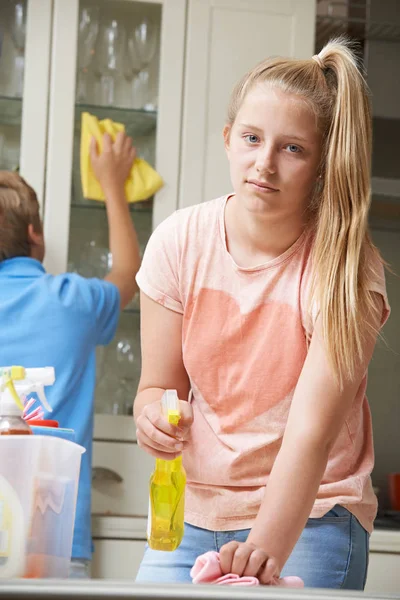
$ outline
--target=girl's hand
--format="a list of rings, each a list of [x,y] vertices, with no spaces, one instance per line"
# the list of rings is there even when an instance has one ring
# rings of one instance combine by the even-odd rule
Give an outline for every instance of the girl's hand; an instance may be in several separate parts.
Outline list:
[[[103,149],[99,155],[96,139],[92,136],[90,147],[90,157],[94,173],[100,184],[105,195],[116,189],[124,189],[125,183],[130,173],[136,154],[136,150],[133,146],[132,139],[123,132],[119,132],[114,143],[109,134],[105,133],[103,137]]]
[[[261,584],[265,585],[271,583],[274,579],[279,577],[280,571],[278,563],[276,559],[269,556],[265,551],[251,543],[247,542],[242,543],[233,541],[222,546],[219,553],[221,569],[223,574],[232,573],[242,576],[252,576],[257,577]]]
[[[154,402],[143,407],[142,411],[136,421],[136,431],[138,446],[156,458],[171,460],[175,458],[181,454],[187,443],[189,433],[193,420],[193,410],[191,405],[186,401],[180,400],[180,420],[177,426],[169,424],[162,412],[161,402]]]

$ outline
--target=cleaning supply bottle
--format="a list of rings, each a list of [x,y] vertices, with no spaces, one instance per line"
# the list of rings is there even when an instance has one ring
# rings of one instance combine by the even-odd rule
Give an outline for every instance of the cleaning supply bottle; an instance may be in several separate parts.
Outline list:
[[[29,435],[33,433],[28,423],[24,420],[23,415],[24,407],[19,395],[36,392],[40,400],[48,411],[53,411],[48,403],[44,393],[44,385],[52,385],[55,379],[53,367],[26,369],[22,366],[0,367],[0,435]]]
[[[174,551],[182,541],[184,529],[184,507],[186,476],[182,461],[182,455],[172,460],[156,459],[155,469],[150,478],[150,494],[147,539],[151,549],[166,551]],[[180,419],[179,402],[176,390],[166,390],[162,398],[163,412],[169,423],[178,425]]]

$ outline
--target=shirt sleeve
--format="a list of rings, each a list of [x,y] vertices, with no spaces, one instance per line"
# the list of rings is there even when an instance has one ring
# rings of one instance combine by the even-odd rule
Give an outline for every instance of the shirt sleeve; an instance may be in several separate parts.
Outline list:
[[[113,283],[97,278],[86,278],[74,273],[67,273],[49,278],[50,293],[55,295],[58,301],[66,310],[69,318],[79,319],[82,329],[87,328],[91,330],[91,338],[96,345],[107,345],[112,339],[116,332],[120,311],[120,294],[118,288]]]
[[[387,294],[384,267],[382,261],[376,256],[371,256],[369,265],[370,271],[368,289],[381,295],[383,300],[383,306],[380,327],[382,328],[388,319],[390,314],[390,307]]]
[[[110,282],[96,278],[80,278],[80,282],[81,293],[84,299],[84,308],[86,314],[90,314],[92,318],[93,336],[96,345],[106,345],[111,342],[115,334],[118,322],[120,311],[120,294],[117,286]]]
[[[159,225],[155,230],[150,238],[145,251],[140,269],[136,276],[137,283],[142,292],[158,303],[173,311],[183,314],[183,305],[181,297],[179,281],[179,273],[180,263],[177,240],[177,213],[174,213]]]
[[[383,305],[380,326],[381,329],[388,319],[390,314],[390,307],[387,294],[386,287],[384,265],[378,254],[369,250],[368,249],[366,262],[368,282],[367,286],[369,291],[379,293],[382,297],[383,301]],[[302,288],[301,301],[303,325],[307,336],[311,337],[313,332],[315,323],[319,313],[319,306],[314,302],[311,306],[307,304],[309,289],[311,278],[311,262],[309,261],[305,270],[305,275],[303,279],[305,283]]]

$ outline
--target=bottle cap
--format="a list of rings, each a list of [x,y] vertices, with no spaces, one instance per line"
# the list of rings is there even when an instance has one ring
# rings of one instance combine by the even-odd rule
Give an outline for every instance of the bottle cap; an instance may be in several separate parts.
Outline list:
[[[58,421],[54,420],[46,419],[30,419],[29,421],[29,425],[32,426],[51,427],[56,428],[60,427]]]
[[[164,415],[167,419],[169,423],[176,425],[179,423],[180,417],[180,411],[179,400],[178,395],[176,390],[167,389],[164,393],[161,400]]]

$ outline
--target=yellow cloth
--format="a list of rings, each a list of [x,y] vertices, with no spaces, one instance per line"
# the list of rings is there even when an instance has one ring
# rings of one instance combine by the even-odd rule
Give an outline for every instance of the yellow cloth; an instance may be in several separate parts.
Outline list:
[[[102,151],[103,144],[102,140],[104,133],[109,133],[113,141],[114,141],[118,132],[126,130],[123,124],[114,122],[110,119],[106,119],[99,121],[95,116],[83,111],[81,125],[81,137],[80,160],[82,189],[84,197],[93,200],[104,201],[105,197],[101,187],[97,179],[94,174],[91,163],[89,150],[91,138],[94,136],[98,145],[99,151]],[[162,187],[164,183],[159,174],[144,160],[140,158],[135,158],[130,174],[125,185],[125,191],[128,202],[136,202],[148,199]]]

